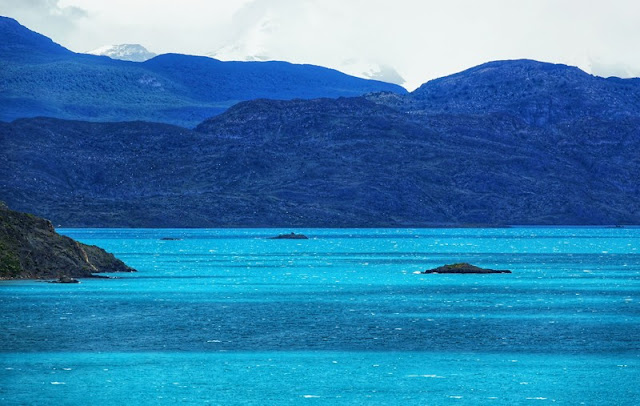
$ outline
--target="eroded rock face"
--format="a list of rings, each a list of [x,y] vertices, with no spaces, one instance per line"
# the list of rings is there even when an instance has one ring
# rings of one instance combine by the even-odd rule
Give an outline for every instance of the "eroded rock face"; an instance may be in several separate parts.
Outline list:
[[[421,273],[428,274],[434,273],[463,274],[483,274],[506,273],[511,273],[511,270],[497,270],[482,268],[472,265],[468,263],[455,263],[424,271]]]
[[[80,243],[70,238],[56,233],[50,221],[32,215],[11,210],[5,204],[0,204],[0,279],[29,278],[45,279],[49,278],[72,279],[78,277],[92,277],[93,273],[106,272],[131,272],[135,271],[109,253],[98,247]]]

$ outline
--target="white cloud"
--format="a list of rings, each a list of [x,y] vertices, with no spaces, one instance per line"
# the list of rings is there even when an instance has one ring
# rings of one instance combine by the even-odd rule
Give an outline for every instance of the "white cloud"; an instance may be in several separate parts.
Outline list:
[[[59,0],[0,0],[0,15],[12,17],[16,19],[22,24],[45,35],[57,37],[58,42],[64,42],[69,39],[68,37],[74,33],[77,23],[88,16],[87,11],[79,7],[61,5]]]
[[[413,89],[429,79],[450,74],[490,60],[527,58],[579,66],[588,72],[593,66],[593,54],[609,64],[598,63],[596,74],[635,72],[640,65],[640,53],[632,52],[640,38],[640,3],[633,0],[611,0],[606,3],[577,0],[487,0],[483,1],[463,0],[432,1],[418,0],[379,0],[357,1],[333,0],[305,0],[291,1],[253,0],[234,15],[234,27],[228,41],[236,47],[236,54],[258,52],[269,59],[279,59],[324,65],[348,70],[348,61],[356,61],[360,64],[392,67],[407,80],[407,87]]]
[[[582,0],[389,0],[129,0],[26,0],[14,1],[0,0],[0,14],[12,16],[36,31],[42,32],[75,51],[84,51],[108,44],[139,43],[156,53],[173,52],[205,54],[222,49],[233,50],[239,59],[252,55],[256,57],[322,65],[342,69],[354,67],[393,76],[393,72],[407,81],[406,86],[411,89],[430,79],[450,74],[490,60],[524,58],[574,65],[600,75],[637,75],[640,70],[640,53],[636,51],[640,36],[640,2],[633,0],[609,0],[605,2]],[[58,21],[72,21],[68,28],[49,21],[56,12],[60,16]]]
[[[14,0],[0,0],[0,10],[9,12],[28,13],[35,15],[41,15],[53,17],[77,18],[86,16],[86,11],[78,7],[61,5],[59,0],[22,0],[18,1]]]

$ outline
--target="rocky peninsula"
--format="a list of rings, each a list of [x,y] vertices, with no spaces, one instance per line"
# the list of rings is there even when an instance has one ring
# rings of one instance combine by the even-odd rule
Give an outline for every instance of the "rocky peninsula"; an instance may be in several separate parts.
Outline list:
[[[10,210],[4,203],[0,202],[0,279],[45,279],[82,278],[95,277],[93,273],[110,272],[132,272],[136,271],[99,247],[80,243],[68,237],[58,234],[50,221],[30,214]]]

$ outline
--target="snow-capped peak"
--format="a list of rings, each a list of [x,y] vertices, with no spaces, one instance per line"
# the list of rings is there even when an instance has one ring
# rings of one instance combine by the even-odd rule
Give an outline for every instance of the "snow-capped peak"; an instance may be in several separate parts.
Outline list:
[[[117,45],[108,45],[86,52],[89,54],[107,56],[113,59],[115,59],[138,62],[143,62],[156,56],[156,54],[147,50],[146,48],[138,44],[119,44]]]
[[[273,59],[264,48],[255,47],[250,48],[244,44],[238,44],[225,46],[205,55],[222,61],[268,61]]]
[[[355,58],[344,60],[334,67],[336,69],[353,76],[382,81],[399,85],[403,85],[405,83],[405,79],[391,66],[384,64],[378,63],[372,60]]]

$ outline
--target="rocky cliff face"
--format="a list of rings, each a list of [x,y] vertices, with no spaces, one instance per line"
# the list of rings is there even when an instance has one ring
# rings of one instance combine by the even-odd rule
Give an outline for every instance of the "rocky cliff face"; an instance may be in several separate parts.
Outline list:
[[[57,234],[49,221],[26,213],[22,213],[10,210],[5,205],[0,203],[0,279],[27,278],[57,278],[62,276],[73,277],[92,277],[93,273],[106,272],[130,272],[135,271],[99,247],[82,244],[68,237]]]

